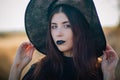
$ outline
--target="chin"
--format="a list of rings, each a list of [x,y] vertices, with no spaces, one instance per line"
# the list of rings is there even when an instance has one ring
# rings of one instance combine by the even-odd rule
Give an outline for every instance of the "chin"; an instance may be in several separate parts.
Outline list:
[[[64,52],[67,50],[59,49],[59,51]]]
[[[71,49],[65,48],[58,48],[59,50],[60,51],[64,53],[64,52],[68,52],[72,50]]]

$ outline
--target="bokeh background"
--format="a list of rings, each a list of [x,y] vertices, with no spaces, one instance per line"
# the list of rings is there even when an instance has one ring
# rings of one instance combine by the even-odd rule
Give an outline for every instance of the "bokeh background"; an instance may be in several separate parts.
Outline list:
[[[11,66],[15,57],[16,51],[18,47],[21,43],[25,41],[29,41],[25,32],[24,25],[24,16],[26,7],[29,1],[30,0],[0,0],[0,80],[8,80],[8,78]],[[93,0],[95,4],[101,24],[102,24],[105,35],[107,42],[108,43],[113,47],[119,56],[120,58],[120,0]],[[33,58],[29,65],[24,69],[22,76],[25,74],[25,73],[29,68],[31,64],[37,61],[43,57],[44,57],[44,55],[36,51],[35,50]],[[116,69],[116,74],[117,80],[120,80],[120,60]]]

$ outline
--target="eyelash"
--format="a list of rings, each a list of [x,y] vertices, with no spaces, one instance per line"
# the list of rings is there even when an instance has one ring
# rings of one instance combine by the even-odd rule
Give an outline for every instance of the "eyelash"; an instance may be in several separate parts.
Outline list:
[[[67,24],[62,26],[64,26],[64,28],[71,28],[71,25]],[[51,26],[51,29],[55,29],[59,26],[54,25],[56,26]]]
[[[53,29],[57,28],[57,26],[51,26],[51,29]]]
[[[63,26],[66,28],[70,28],[72,26],[68,24],[67,24]]]

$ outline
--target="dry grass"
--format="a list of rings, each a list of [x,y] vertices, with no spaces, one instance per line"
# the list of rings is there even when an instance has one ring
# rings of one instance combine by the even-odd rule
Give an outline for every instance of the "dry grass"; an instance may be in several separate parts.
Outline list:
[[[1,60],[0,65],[0,72],[1,70],[0,75],[0,80],[7,80],[8,78],[10,68],[14,58],[16,51],[16,50],[18,46],[22,41],[27,39],[24,35],[23,37],[24,34],[10,33],[3,33],[5,34],[1,33],[0,36],[0,62]]]
[[[107,42],[108,43],[113,47],[120,57],[120,26],[119,28],[117,27],[114,28],[104,28],[104,30]]]
[[[10,68],[13,62],[13,58],[14,59],[17,48],[23,41],[28,41],[27,36],[26,37],[25,33],[0,33],[0,80],[8,80],[8,79]],[[116,51],[119,55],[120,57],[120,28],[104,28],[105,35],[107,39],[107,42],[111,44],[112,46]],[[24,69],[22,77],[28,69],[29,69],[31,64],[37,61],[43,57],[45,56],[41,54],[38,53],[40,52],[35,51],[33,59],[29,65]],[[116,72],[116,74],[118,78],[118,80],[120,79],[119,74],[120,76],[120,62],[119,62]]]

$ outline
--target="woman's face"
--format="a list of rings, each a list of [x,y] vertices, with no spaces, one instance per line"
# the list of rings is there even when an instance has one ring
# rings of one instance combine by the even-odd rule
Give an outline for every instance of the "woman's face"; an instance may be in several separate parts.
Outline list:
[[[60,12],[62,13],[57,13],[53,15],[51,22],[51,34],[55,44],[57,46],[60,51],[64,53],[64,55],[68,56],[72,54],[71,53],[73,46],[73,34],[70,23],[67,17],[64,13]]]

